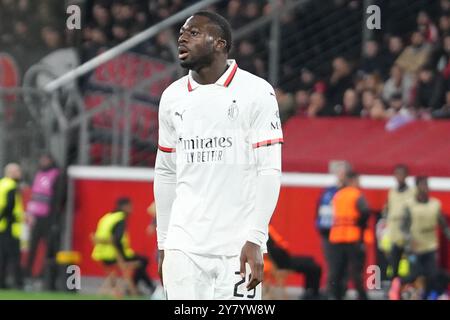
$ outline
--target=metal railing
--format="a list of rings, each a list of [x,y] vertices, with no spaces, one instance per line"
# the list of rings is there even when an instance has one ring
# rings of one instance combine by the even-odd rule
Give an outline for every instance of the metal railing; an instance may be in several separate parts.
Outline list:
[[[0,88],[0,168],[3,168],[9,162],[17,162],[23,166],[25,181],[29,181],[37,166],[37,160],[40,154],[47,149],[51,134],[49,130],[45,130],[42,122],[39,122],[37,117],[32,115],[27,107],[26,99],[33,100],[35,105],[42,105],[48,103],[46,96],[42,91],[30,88]]]
[[[157,35],[161,31],[174,25],[182,21],[194,13],[211,5],[220,1],[221,0],[204,0],[181,11],[145,30],[120,44],[108,50],[96,57],[86,62],[80,66],[57,79],[47,84],[44,89],[49,92],[52,92],[91,71],[101,65],[143,42]]]
[[[62,76],[57,78],[47,66],[35,65],[25,75],[24,84],[27,88],[35,86],[34,80],[38,74],[43,72],[54,79],[39,89],[48,95],[48,109],[46,123],[53,123],[53,133],[49,139],[49,145],[52,152],[62,165],[73,163],[84,165],[91,164],[90,154],[91,130],[92,119],[102,113],[111,112],[115,115],[122,114],[123,127],[119,126],[117,117],[113,118],[110,130],[110,147],[107,151],[109,155],[108,164],[130,166],[130,155],[132,136],[130,128],[129,104],[133,96],[149,86],[169,76],[175,77],[181,73],[178,62],[168,66],[165,71],[155,73],[147,79],[143,79],[132,88],[113,88],[113,93],[99,105],[92,109],[87,109],[82,95],[78,90],[67,89],[67,85],[74,89],[74,81],[127,51],[161,32],[181,22],[187,17],[199,10],[219,1],[220,0],[203,0],[194,5],[183,10],[116,46],[95,57]],[[269,0],[273,8],[270,14],[256,19],[240,29],[236,30],[234,39],[238,41],[268,26],[271,30],[268,44],[269,52],[269,81],[275,85],[278,79],[279,49],[279,42],[280,16],[297,8],[310,0],[297,0],[288,2],[285,6],[280,6],[278,1]],[[68,154],[68,145],[76,145],[77,155]],[[125,105],[119,109],[118,101],[126,101]],[[77,110],[75,117],[68,110]],[[61,95],[67,95],[66,99],[61,99]],[[30,109],[35,107],[29,103]]]

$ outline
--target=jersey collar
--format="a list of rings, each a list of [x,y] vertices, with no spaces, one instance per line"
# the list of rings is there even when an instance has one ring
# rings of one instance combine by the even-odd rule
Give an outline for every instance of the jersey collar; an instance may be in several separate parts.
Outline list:
[[[229,66],[227,70],[225,72],[215,83],[217,85],[225,87],[228,87],[231,82],[233,79],[237,70],[238,66],[235,60],[230,58],[227,62]],[[194,90],[201,85],[195,81],[192,77],[192,72],[190,69],[188,76],[188,84],[187,82],[188,91],[190,92]]]

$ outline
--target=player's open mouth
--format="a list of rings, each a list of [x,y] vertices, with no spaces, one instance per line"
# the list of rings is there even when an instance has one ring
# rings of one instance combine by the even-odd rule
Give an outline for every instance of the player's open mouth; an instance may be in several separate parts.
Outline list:
[[[179,54],[178,56],[180,60],[182,60],[186,59],[189,53],[187,49],[184,47],[180,47],[178,48]]]

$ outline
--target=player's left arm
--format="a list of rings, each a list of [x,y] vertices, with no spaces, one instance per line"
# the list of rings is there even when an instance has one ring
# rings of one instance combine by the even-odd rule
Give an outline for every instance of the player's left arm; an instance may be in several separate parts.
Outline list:
[[[255,288],[263,279],[263,263],[262,250],[266,245],[269,223],[276,206],[278,199],[280,187],[281,173],[281,145],[283,139],[277,101],[272,87],[268,85],[258,97],[258,100],[252,115],[251,134],[251,141],[257,170],[255,208],[250,217],[249,222],[249,228],[247,240],[241,251],[241,275],[245,277],[245,263],[249,264],[251,271],[251,277],[247,287],[249,291]]]

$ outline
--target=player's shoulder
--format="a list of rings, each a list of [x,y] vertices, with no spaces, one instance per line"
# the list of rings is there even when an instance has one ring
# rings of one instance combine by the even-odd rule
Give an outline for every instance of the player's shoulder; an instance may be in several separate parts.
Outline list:
[[[240,68],[239,67],[239,72],[238,74],[240,82],[245,84],[246,87],[250,86],[253,90],[257,90],[260,92],[264,91],[268,91],[274,93],[274,89],[272,85],[266,80],[261,77],[258,76]]]
[[[161,96],[161,101],[168,102],[175,100],[176,100],[181,96],[185,95],[187,91],[188,78],[187,74],[179,79],[171,83],[163,92]]]
[[[441,205],[441,201],[438,199],[434,197],[430,197],[429,200],[432,205],[440,207]]]
[[[397,187],[391,187],[388,191],[388,196],[391,197],[395,197],[399,192]],[[407,192],[406,190],[405,192]]]

